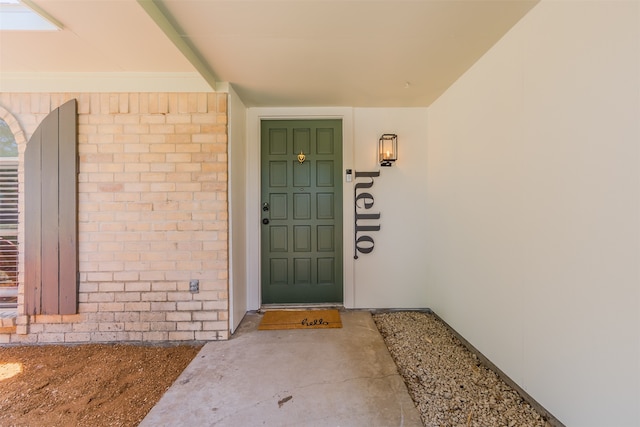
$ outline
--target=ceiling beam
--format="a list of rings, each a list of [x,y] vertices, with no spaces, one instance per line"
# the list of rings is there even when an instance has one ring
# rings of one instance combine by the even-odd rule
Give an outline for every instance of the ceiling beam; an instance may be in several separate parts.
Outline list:
[[[64,25],[59,21],[39,6],[30,0],[22,0],[21,3],[25,5],[29,9],[54,26],[59,30],[64,29]]]
[[[167,16],[167,15],[158,5],[156,0],[136,0],[158,26],[180,51],[185,57],[195,68],[210,86],[215,91],[217,79],[210,67],[198,52],[186,39],[181,36],[179,31]]]

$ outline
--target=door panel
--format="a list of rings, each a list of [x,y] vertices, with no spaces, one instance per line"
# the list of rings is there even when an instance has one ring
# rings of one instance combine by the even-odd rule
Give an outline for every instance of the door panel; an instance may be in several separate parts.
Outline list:
[[[271,252],[288,252],[288,228],[285,226],[271,226],[270,229],[270,248]]]
[[[342,124],[340,120],[268,120],[261,123],[262,231],[262,302],[266,304],[275,303],[341,303],[343,298],[342,269]],[[304,163],[300,163],[297,156],[302,153],[305,157]]]
[[[293,187],[309,187],[311,184],[311,178],[310,174],[311,170],[310,166],[310,162],[306,162],[301,164],[296,160],[293,164]]]
[[[307,220],[311,219],[311,201],[310,194],[293,194],[294,210],[294,219],[299,220]]]
[[[287,194],[279,193],[272,193],[269,198],[270,204],[270,213],[271,219],[282,220],[286,220],[288,211],[287,204]]]
[[[317,226],[317,237],[318,235],[317,244],[317,248],[318,252],[332,252],[335,250],[334,243],[334,239],[335,231],[333,226],[329,225]]]
[[[333,201],[334,199],[334,194],[330,193],[316,193],[317,201],[317,211],[316,215],[318,219],[324,219],[329,220],[334,219],[334,215],[335,209]]]
[[[287,187],[287,162],[283,161],[274,161],[269,163],[269,177],[270,187]]]

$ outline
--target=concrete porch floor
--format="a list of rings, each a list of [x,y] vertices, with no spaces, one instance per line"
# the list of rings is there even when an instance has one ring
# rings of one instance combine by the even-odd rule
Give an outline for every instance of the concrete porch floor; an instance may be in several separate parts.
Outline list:
[[[207,343],[142,422],[141,426],[292,426],[422,426],[419,414],[368,311],[342,311],[343,329],[257,331],[261,314],[247,314],[233,337],[228,341]]]

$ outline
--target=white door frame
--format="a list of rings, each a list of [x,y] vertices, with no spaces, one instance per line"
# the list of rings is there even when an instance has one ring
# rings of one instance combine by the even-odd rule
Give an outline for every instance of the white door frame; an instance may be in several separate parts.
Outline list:
[[[249,108],[247,118],[247,210],[246,214],[247,222],[247,310],[258,310],[261,305],[260,232],[261,228],[260,155],[260,124],[262,119],[341,119],[343,136],[343,169],[342,173],[343,191],[343,303],[346,308],[353,308],[355,300],[354,279],[354,262],[353,258],[354,244],[353,240],[354,210],[348,208],[354,204],[352,182],[346,182],[346,169],[353,169],[354,159],[353,116],[353,109],[346,107],[306,107],[302,108]]]

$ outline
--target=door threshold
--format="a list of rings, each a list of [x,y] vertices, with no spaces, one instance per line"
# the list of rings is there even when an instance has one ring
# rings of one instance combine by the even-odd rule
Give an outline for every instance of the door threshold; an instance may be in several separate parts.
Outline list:
[[[344,305],[339,303],[316,303],[308,304],[294,303],[289,304],[262,304],[257,313],[262,313],[269,310],[308,310],[331,309],[344,310]]]

